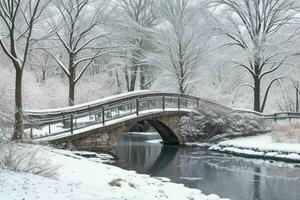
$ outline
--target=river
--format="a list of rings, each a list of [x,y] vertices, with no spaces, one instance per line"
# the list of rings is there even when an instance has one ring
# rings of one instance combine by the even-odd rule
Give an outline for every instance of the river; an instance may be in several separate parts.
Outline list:
[[[145,141],[160,139],[159,134],[145,134],[125,133],[115,145],[113,150],[118,159],[114,164],[115,165],[125,169],[138,171],[136,172],[148,174],[157,177],[168,177],[172,182],[181,183],[192,188],[198,188],[205,194],[215,193],[224,198],[229,198],[232,200],[300,200],[300,165],[288,163],[267,161],[256,159],[250,159],[209,151],[202,147],[184,147],[168,146],[157,143],[151,143]]]

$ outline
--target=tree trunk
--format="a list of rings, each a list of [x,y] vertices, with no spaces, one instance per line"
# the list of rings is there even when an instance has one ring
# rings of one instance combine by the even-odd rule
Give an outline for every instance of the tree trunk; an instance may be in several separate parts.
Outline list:
[[[186,84],[185,86],[185,81],[184,81],[186,77],[185,76],[184,70],[185,72],[184,65],[183,60],[184,60],[183,58],[182,45],[180,42],[178,45],[179,50],[178,48],[179,54],[179,64],[178,62],[180,71],[179,86],[179,90],[180,94],[185,94],[186,90],[185,92]]]
[[[141,66],[140,68],[140,89],[142,90],[146,89],[146,80],[145,71],[147,70],[143,69],[142,68]],[[144,66],[143,66],[144,69],[146,67]]]
[[[138,69],[140,68],[140,64],[141,52],[139,49],[135,49],[131,51],[132,55],[131,64],[130,70],[131,72],[130,79],[130,84],[129,91],[134,91],[135,89],[136,82],[137,78]]]
[[[254,77],[254,111],[261,112],[260,107],[260,81],[258,77]]]
[[[137,66],[133,66],[132,69],[130,81],[130,86],[129,91],[134,91],[135,89],[136,80],[137,76],[138,67]]]
[[[179,93],[181,94],[185,94],[185,92],[182,84],[181,86],[180,84],[179,89]]]
[[[46,77],[46,69],[42,69],[42,83],[45,83]]]
[[[74,63],[73,65],[75,59],[75,55],[74,54],[70,54],[69,69],[69,74],[70,72],[68,79],[69,77],[69,98],[68,96],[69,103],[68,101],[69,105],[69,106],[73,106],[74,105],[75,91],[75,79],[76,73],[75,75],[76,69],[74,65],[73,67]]]
[[[130,91],[130,85],[129,81],[128,68],[126,64],[125,67],[124,72],[125,78],[127,91]]]
[[[121,85],[118,72],[116,69],[115,74],[116,76],[118,89],[121,91]]]
[[[73,106],[74,104],[75,90],[75,84],[73,80],[74,79],[69,79],[69,106]]]
[[[23,121],[22,110],[23,112],[22,103],[22,71],[21,69],[17,69],[16,71],[15,88],[15,120],[14,131],[13,135],[12,140],[22,140],[24,135],[23,125]]]
[[[296,88],[296,112],[299,112],[299,83],[297,83]]]

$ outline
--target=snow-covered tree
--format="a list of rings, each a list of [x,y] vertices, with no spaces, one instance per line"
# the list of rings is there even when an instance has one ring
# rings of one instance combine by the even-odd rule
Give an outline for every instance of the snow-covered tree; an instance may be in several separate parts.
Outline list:
[[[140,89],[144,89],[149,88],[152,79],[151,74],[150,66],[145,59],[145,52],[153,50],[152,40],[151,29],[159,23],[158,10],[156,6],[157,1],[153,0],[119,0],[119,7],[121,8],[122,18],[121,20],[123,36],[124,40],[128,43],[125,54],[125,62],[124,73],[127,91],[132,91],[136,89],[137,82],[138,78],[138,71],[139,73],[139,83]]]
[[[66,75],[69,81],[69,96],[68,102],[70,106],[74,105],[75,87],[89,66],[96,60],[110,52],[109,44],[110,40],[104,28],[108,21],[108,16],[111,10],[107,4],[107,1],[103,0],[96,1],[94,0],[54,0],[53,3],[55,7],[55,11],[59,14],[53,16],[50,23],[54,32],[55,37],[58,42],[47,50]],[[61,53],[63,49],[65,53]],[[59,53],[56,55],[55,51]]]
[[[229,59],[235,67],[242,68],[245,73],[249,74],[253,82],[240,85],[237,90],[243,87],[248,87],[253,88],[254,110],[260,112],[264,111],[268,95],[271,87],[275,82],[284,77],[282,74],[274,76],[283,65],[287,66],[286,62],[291,54],[288,50],[284,48],[284,44],[291,40],[295,33],[292,29],[284,34],[281,34],[284,28],[291,25],[294,21],[295,11],[296,6],[294,0],[214,0],[212,5],[216,8],[213,11],[219,21],[219,26],[218,30],[221,35],[225,36],[227,42],[223,45],[230,48],[238,48],[241,52],[238,59]],[[267,84],[264,82],[267,76],[273,76]],[[262,85],[266,87],[263,96],[261,93]]]
[[[31,51],[30,53],[29,60],[29,64],[32,72],[33,71],[36,75],[36,79],[38,83],[45,83],[47,75],[48,75],[52,66],[52,59],[51,55],[44,51],[37,50],[35,51]]]
[[[153,64],[160,69],[161,75],[171,77],[171,81],[175,83],[177,91],[181,94],[190,93],[195,82],[195,78],[198,72],[201,59],[205,52],[204,48],[210,37],[209,30],[212,31],[211,27],[208,26],[209,20],[205,6],[191,0],[171,0],[169,1],[161,1],[159,6],[161,15],[164,20],[160,25],[156,32],[156,36],[155,41],[158,48],[158,53],[150,55]],[[161,73],[163,71],[167,73]]]
[[[28,60],[28,54],[31,46],[33,42],[37,40],[36,38],[33,40],[34,29],[38,22],[43,12],[50,2],[47,0],[0,0],[0,20],[2,25],[4,25],[4,30],[1,31],[0,40],[0,44],[1,48],[7,57],[10,59],[15,70],[15,112],[14,133],[12,139],[17,140],[23,140],[23,122],[22,109],[23,111],[22,102],[22,82],[23,72]]]

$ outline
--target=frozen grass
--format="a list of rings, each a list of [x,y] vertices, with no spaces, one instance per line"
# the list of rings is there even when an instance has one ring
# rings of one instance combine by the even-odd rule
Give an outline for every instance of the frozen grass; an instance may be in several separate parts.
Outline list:
[[[19,143],[4,141],[0,141],[0,169],[11,170],[17,172],[26,172],[36,174],[47,177],[55,177],[56,175],[57,166],[53,166],[49,161],[43,154],[44,151],[42,147],[37,147],[30,145],[24,145]]]
[[[275,143],[289,143],[291,144],[300,143],[300,122],[290,122],[292,123],[286,122],[281,122],[274,124],[272,127],[273,132],[274,132],[272,136]]]

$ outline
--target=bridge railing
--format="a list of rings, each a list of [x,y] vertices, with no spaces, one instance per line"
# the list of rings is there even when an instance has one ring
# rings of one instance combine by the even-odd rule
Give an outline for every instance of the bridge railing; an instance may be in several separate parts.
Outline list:
[[[300,113],[294,112],[279,112],[281,113],[276,113],[269,115],[264,115],[264,119],[271,119],[275,121],[276,122],[282,120],[286,120],[288,119],[291,123],[292,119],[300,119]]]
[[[30,139],[36,139],[67,133],[73,134],[75,130],[89,127],[95,125],[100,125],[105,126],[107,122],[129,116],[137,116],[146,112],[151,112],[155,111],[160,112],[169,109],[177,110],[186,109],[198,110],[199,104],[199,98],[193,96],[168,93],[152,93],[150,94],[138,94],[133,96],[115,99],[110,101],[91,106],[76,107],[68,109],[57,110],[41,112],[32,112],[34,111],[25,112],[25,132],[30,135]]]

